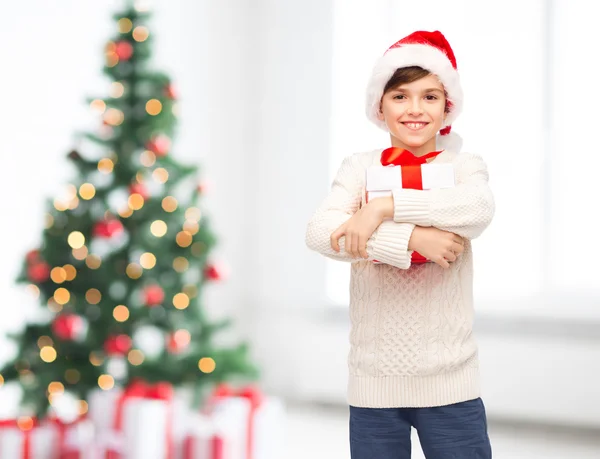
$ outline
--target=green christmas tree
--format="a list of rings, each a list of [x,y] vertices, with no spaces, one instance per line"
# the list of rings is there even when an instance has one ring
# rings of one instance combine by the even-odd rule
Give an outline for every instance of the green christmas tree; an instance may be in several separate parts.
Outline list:
[[[149,382],[169,381],[177,387],[190,386],[200,395],[203,389],[223,381],[252,380],[258,376],[244,343],[226,349],[217,345],[218,335],[230,326],[230,320],[210,321],[201,303],[204,285],[222,278],[222,269],[211,261],[211,250],[217,241],[199,204],[203,194],[197,166],[182,164],[174,158],[171,147],[177,120],[176,93],[169,77],[150,68],[152,34],[148,26],[150,13],[130,3],[116,16],[117,35],[106,44],[104,73],[110,78],[109,97],[89,100],[91,108],[101,113],[101,124],[96,133],[82,133],[99,157],[75,150],[68,155],[77,170],[77,176],[68,186],[66,195],[49,201],[40,248],[27,253],[18,280],[38,295],[42,305],[39,320],[27,324],[22,332],[14,335],[18,349],[16,357],[1,370],[0,380],[19,382],[23,390],[22,404],[32,414],[43,416],[56,395],[66,390],[85,402],[91,390],[106,389],[141,378]],[[149,345],[154,348],[151,353],[143,348]]]

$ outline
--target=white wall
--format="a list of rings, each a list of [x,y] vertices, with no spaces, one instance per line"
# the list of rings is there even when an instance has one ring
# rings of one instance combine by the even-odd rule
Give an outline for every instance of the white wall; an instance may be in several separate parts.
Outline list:
[[[205,203],[221,241],[219,253],[232,266],[230,281],[207,292],[207,303],[215,315],[234,313],[239,331],[252,337],[255,356],[264,366],[265,384],[272,391],[300,399],[344,402],[348,329],[344,317],[328,308],[325,292],[325,262],[304,247],[305,224],[328,188],[332,23],[332,0],[309,0],[302,2],[235,0],[227,1],[155,1],[156,65],[172,73],[182,97],[180,130],[175,147],[179,158],[200,162],[213,187]],[[72,144],[73,132],[88,120],[84,96],[106,93],[105,82],[101,76],[102,48],[113,24],[108,14],[119,1],[95,2],[29,0],[4,7],[8,20],[0,31],[1,41],[15,45],[0,48],[0,62],[11,70],[0,73],[0,85],[6,89],[0,123],[4,133],[0,153],[5,171],[0,186],[2,221],[0,227],[3,261],[0,265],[0,290],[3,300],[0,332],[18,326],[26,306],[35,304],[12,283],[23,253],[37,242],[42,224],[43,204],[70,175],[64,157]],[[551,333],[528,336],[528,332],[510,334],[510,324],[494,332],[495,315],[486,317],[479,333],[489,415],[600,426],[600,395],[596,392],[600,344],[592,335],[588,341],[575,339],[581,324],[575,321],[568,334],[557,338]],[[544,322],[533,321],[532,330]]]

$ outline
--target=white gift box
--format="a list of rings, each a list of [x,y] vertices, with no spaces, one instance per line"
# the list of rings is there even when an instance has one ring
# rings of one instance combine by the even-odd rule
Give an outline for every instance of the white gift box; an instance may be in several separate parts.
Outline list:
[[[366,171],[366,203],[371,199],[379,197],[392,196],[392,189],[411,188],[407,182],[413,182],[416,174],[419,174],[423,190],[442,188],[450,188],[455,186],[454,171],[453,165],[444,163],[439,164],[433,163],[428,163],[418,166],[384,166],[380,165],[370,166]]]
[[[199,440],[198,444],[211,444],[212,438],[216,437],[222,444],[222,457],[218,455],[214,456],[212,450],[208,446],[209,455],[201,456],[207,452],[207,446],[199,447],[197,454],[184,459],[204,459],[204,457],[211,459],[280,459],[285,457],[284,449],[285,435],[284,429],[285,421],[285,411],[283,402],[275,397],[265,397],[253,410],[252,403],[248,398],[241,396],[218,397],[210,405],[205,417],[209,422],[210,428],[204,428],[204,434],[193,430],[189,433],[198,437],[203,435],[204,440]]]
[[[101,457],[108,451],[113,451],[120,459],[169,459],[172,446],[168,440],[173,440],[172,424],[173,414],[173,407],[172,400],[151,398],[138,394],[127,396],[127,392],[119,389],[113,389],[109,391],[96,391],[90,397],[89,412],[96,429],[96,443]],[[118,405],[122,402],[122,409],[119,430],[116,425]]]
[[[36,426],[26,432],[17,427],[15,423],[15,427],[4,427],[0,428],[0,459],[58,459],[60,454],[59,436],[57,428],[51,425],[44,425]],[[29,447],[25,446],[28,441]],[[27,454],[26,449],[30,452]]]
[[[206,416],[199,413],[194,413],[189,418],[189,430],[187,435],[184,440],[184,445],[181,459],[236,459],[240,457],[240,454],[245,454],[242,443],[243,439],[236,427],[224,422],[224,418]]]
[[[95,447],[95,431],[94,426],[91,420],[84,419],[66,427],[64,443],[62,450],[65,455],[70,459],[100,459]]]

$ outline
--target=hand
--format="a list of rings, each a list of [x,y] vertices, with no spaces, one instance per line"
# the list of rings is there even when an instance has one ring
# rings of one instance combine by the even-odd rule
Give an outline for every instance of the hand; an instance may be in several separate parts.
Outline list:
[[[355,213],[350,219],[343,224],[331,234],[330,241],[331,246],[334,251],[339,252],[339,239],[345,235],[345,251],[354,258],[362,257],[367,260],[368,256],[366,249],[368,240],[383,221],[384,215],[380,206],[373,204],[369,202]]]
[[[464,239],[456,234],[438,229],[434,227],[425,227],[415,226],[409,242],[408,249],[416,251],[428,259],[436,263],[444,268],[449,268],[450,262],[454,262],[457,258],[464,250]]]

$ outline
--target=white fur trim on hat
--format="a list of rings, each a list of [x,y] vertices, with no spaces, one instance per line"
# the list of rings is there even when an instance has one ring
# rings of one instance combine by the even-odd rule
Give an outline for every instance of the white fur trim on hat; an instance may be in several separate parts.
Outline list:
[[[463,102],[463,94],[458,73],[445,53],[439,49],[429,45],[421,44],[406,44],[389,50],[378,60],[374,68],[367,88],[366,107],[366,113],[368,118],[379,127],[387,131],[388,129],[384,121],[378,118],[383,91],[387,83],[398,68],[413,66],[419,66],[435,74],[443,85],[448,99],[452,105],[444,123],[443,127],[450,126],[462,110]]]

